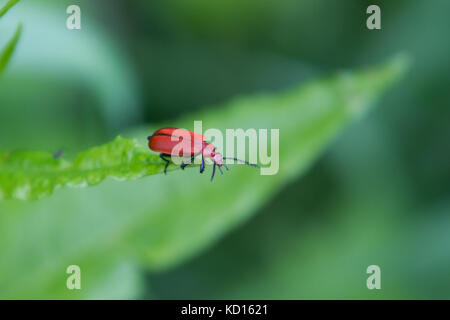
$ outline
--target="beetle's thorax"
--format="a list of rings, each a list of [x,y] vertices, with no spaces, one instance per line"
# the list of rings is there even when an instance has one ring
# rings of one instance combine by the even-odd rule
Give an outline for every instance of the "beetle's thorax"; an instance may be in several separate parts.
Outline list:
[[[203,155],[203,157],[207,158],[211,158],[212,159],[214,155],[215,151],[215,147],[211,144],[205,144],[205,145],[202,151]]]

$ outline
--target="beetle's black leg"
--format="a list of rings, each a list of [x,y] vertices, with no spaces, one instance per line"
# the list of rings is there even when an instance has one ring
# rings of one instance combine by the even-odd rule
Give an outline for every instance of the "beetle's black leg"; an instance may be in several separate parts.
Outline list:
[[[214,177],[216,168],[216,163],[214,163],[213,168],[213,170],[211,178],[211,182],[213,182]]]
[[[220,166],[218,166],[218,168],[222,175],[223,175],[223,172]]]
[[[194,161],[195,156],[193,155],[192,155],[190,160],[182,164],[180,165],[182,166],[180,166],[183,171],[184,169],[187,165],[188,165],[192,164]]]
[[[200,168],[200,173],[203,173],[205,169],[205,161],[202,153],[202,160]]]
[[[166,162],[166,164],[164,168],[164,174],[167,174],[167,167],[169,166],[170,162],[171,161],[166,158],[167,156],[170,157],[170,155],[162,153],[160,155],[160,158]]]

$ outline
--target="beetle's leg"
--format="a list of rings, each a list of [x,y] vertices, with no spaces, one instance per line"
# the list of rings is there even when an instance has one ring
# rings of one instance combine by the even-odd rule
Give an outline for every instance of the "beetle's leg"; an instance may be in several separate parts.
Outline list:
[[[195,156],[193,155],[192,155],[190,160],[182,164],[180,165],[182,166],[180,166],[183,171],[185,167],[193,163],[194,161]]]
[[[223,175],[223,172],[220,166],[218,166],[218,168],[222,175]]]
[[[216,168],[216,163],[214,163],[213,168],[213,170],[211,178],[211,182],[213,182],[214,177]]]
[[[205,169],[205,161],[202,153],[202,160],[200,168],[200,173],[203,173]]]
[[[166,158],[168,155],[169,157],[171,156],[163,153],[161,153],[160,156],[160,158],[166,162],[166,164],[164,168],[164,174],[167,174],[167,167],[169,166],[170,162],[171,161]]]

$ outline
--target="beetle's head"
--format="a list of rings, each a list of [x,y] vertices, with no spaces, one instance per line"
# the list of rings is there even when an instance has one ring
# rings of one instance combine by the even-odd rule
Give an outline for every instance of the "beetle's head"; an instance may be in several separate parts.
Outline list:
[[[206,158],[210,158],[214,163],[220,167],[224,164],[223,161],[222,155],[220,153],[216,152],[215,153],[215,148],[212,144],[208,144],[204,147],[203,152],[203,156]]]
[[[211,159],[220,167],[224,164],[223,161],[222,155],[220,153],[216,153],[214,150],[212,153],[211,151]]]

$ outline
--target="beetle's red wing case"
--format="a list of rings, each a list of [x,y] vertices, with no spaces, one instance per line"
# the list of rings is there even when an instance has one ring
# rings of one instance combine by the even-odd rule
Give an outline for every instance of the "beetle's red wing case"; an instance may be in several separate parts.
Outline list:
[[[182,129],[170,128],[164,128],[158,130],[150,137],[148,145],[151,150],[158,152],[175,156],[189,156],[201,153],[205,142],[203,135]]]
[[[201,134],[191,131],[183,129],[173,128],[163,128],[158,130],[152,135],[161,135],[180,136],[185,137],[190,136],[191,141],[192,140],[196,140],[197,139],[201,141],[206,141],[205,137]]]

